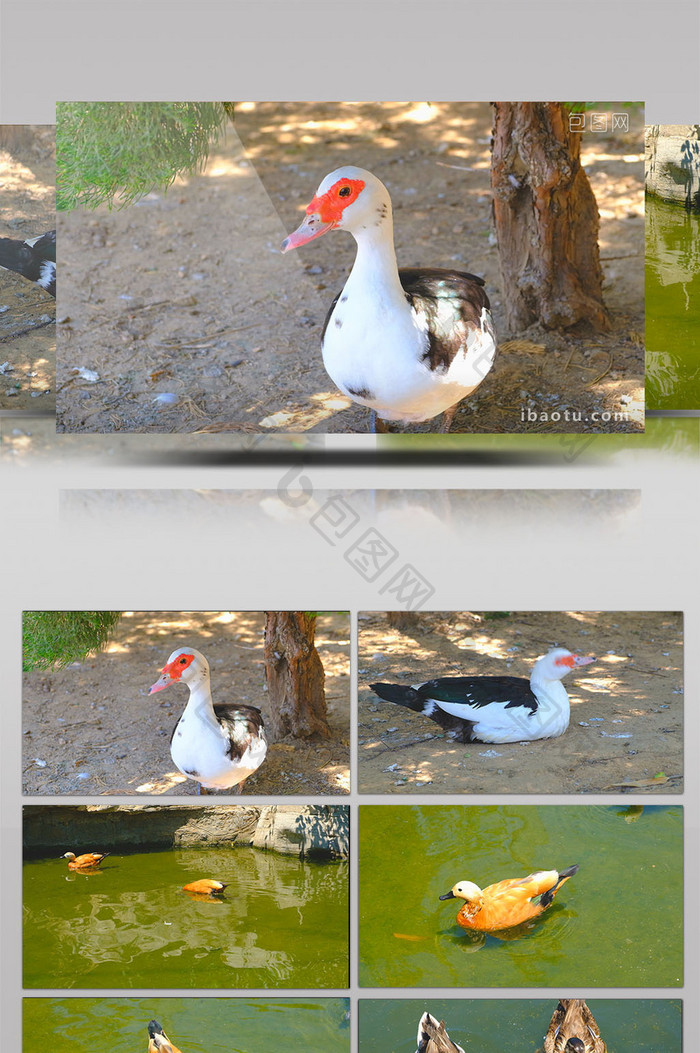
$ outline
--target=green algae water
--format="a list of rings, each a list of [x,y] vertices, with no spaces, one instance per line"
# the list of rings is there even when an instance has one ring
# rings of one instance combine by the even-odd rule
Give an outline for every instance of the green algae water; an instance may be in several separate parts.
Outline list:
[[[630,809],[620,806],[396,806],[360,806],[359,836],[360,984],[365,987],[583,987],[673,987],[682,985],[683,915],[683,810],[676,806]],[[482,886],[544,869],[561,869],[579,863],[581,870],[562,886],[549,910],[524,926],[497,933],[473,933],[455,923],[461,901],[438,899],[460,880],[471,880]]]
[[[359,1002],[359,1053],[403,1053],[414,1048],[418,1023],[424,1011],[429,1011],[435,1018],[444,1022],[450,1038],[465,1049],[486,1053],[502,1053],[506,1048],[529,1053],[540,1047],[557,1003],[557,995],[549,999],[460,999],[450,1000],[434,998],[399,1000],[366,999]],[[681,1053],[681,1001],[658,999],[594,999],[586,999],[610,1053]]]
[[[146,1053],[148,1043],[147,1024],[155,1017],[172,1043],[185,1053],[258,1053],[278,1049],[303,1050],[307,1053],[326,1053],[330,1049],[349,1053],[348,1000],[339,998],[170,998],[149,997],[143,998],[25,998],[23,1005],[23,1050],[28,1053],[38,1044],[68,1049],[75,1053],[94,1053],[96,1045],[139,1053]]]
[[[646,374],[646,397],[648,410],[700,410],[700,214],[686,211],[682,206],[665,202],[651,195],[646,196],[645,306]]]
[[[23,957],[25,986],[51,988],[343,988],[348,984],[348,869],[345,863],[312,863],[250,848],[142,852],[110,855],[96,873],[69,872],[65,859],[43,859],[25,862],[23,894]],[[199,878],[212,878],[230,884],[222,897],[190,897],[181,886]]]

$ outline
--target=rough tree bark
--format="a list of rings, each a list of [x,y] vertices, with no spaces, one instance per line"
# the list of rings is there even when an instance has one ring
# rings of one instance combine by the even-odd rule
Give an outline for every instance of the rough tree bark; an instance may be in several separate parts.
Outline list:
[[[287,735],[304,738],[318,737],[327,738],[331,733],[327,723],[323,667],[314,643],[316,616],[305,612],[266,612],[266,621],[264,650],[267,684],[270,701],[271,717],[269,721],[272,739],[278,740]]]
[[[598,332],[610,329],[610,322],[602,297],[602,274],[598,246],[599,217],[595,198],[580,161],[581,132],[569,131],[568,110],[558,103],[494,103],[492,178],[495,217],[508,327],[517,332],[538,321],[547,328],[566,328],[586,319]]]
[[[403,610],[401,611],[393,611],[387,612],[387,620],[389,625],[396,630],[407,633],[418,626],[418,617],[417,612]]]

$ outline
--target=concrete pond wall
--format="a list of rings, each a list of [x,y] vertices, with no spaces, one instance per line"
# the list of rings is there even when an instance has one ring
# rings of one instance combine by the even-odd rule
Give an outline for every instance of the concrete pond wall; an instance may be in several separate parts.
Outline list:
[[[700,210],[700,125],[648,125],[645,130],[645,187],[648,192],[665,200],[682,204],[688,209]]]
[[[26,806],[23,815],[25,853],[32,856],[48,853],[103,851],[119,847],[143,848],[250,846],[304,859],[346,859],[349,854],[349,808],[341,805],[289,805],[257,806],[240,805],[185,806],[110,806],[106,805],[50,806]]]

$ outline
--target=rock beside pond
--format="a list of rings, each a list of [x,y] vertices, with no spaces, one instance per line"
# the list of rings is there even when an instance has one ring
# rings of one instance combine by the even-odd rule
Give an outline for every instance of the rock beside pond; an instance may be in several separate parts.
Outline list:
[[[649,125],[645,131],[645,190],[665,200],[681,203],[688,209],[700,209],[700,125]]]
[[[349,854],[349,817],[347,808],[335,806],[313,805],[301,806],[282,805],[264,808],[252,843],[254,847],[267,849],[304,858],[346,858]]]
[[[230,845],[250,846],[304,858],[346,858],[349,853],[349,816],[347,806],[295,805],[258,806],[240,804],[199,807],[167,806],[105,806],[101,805],[59,806],[37,806],[24,809],[24,841],[26,851],[32,855],[70,850],[117,851],[127,845],[134,848],[207,847]]]

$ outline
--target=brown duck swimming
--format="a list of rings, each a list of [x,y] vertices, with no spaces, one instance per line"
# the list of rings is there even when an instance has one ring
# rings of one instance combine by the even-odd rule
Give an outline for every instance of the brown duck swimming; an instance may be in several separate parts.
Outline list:
[[[417,1053],[466,1053],[463,1049],[449,1038],[445,1028],[444,1022],[438,1022],[429,1012],[425,1012],[419,1021],[417,1036]]]
[[[540,1053],[607,1053],[607,1047],[600,1035],[599,1029],[593,1016],[585,1001],[581,999],[560,999],[554,1012]]]
[[[98,868],[103,860],[110,853],[87,853],[76,856],[73,852],[65,852],[62,857],[68,860],[68,868],[71,870],[88,870]]]

